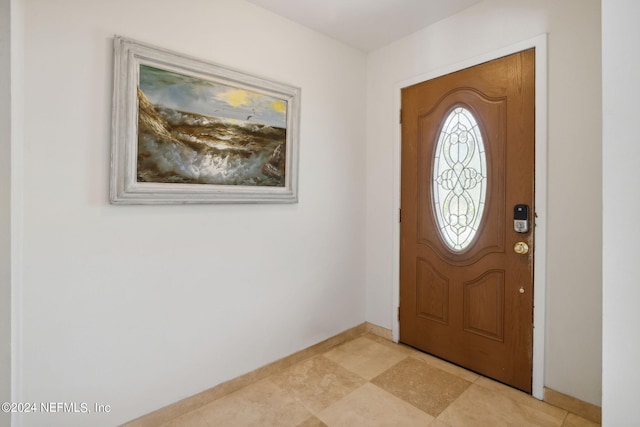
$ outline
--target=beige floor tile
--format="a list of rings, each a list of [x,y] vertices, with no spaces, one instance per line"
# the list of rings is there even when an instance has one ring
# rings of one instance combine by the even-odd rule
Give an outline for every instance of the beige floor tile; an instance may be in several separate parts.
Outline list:
[[[509,393],[489,389],[473,383],[460,397],[441,413],[438,419],[454,427],[465,427],[469,426],[480,427],[519,426],[517,427],[551,426],[560,427],[567,412],[552,407],[544,408],[519,399],[515,400],[508,397]]]
[[[321,412],[317,415],[330,427],[374,427],[378,426],[419,427],[427,426],[432,421],[433,417],[389,393],[370,383],[367,383]]]
[[[315,416],[311,417],[300,424],[296,427],[328,427],[327,425]]]
[[[403,352],[408,355],[412,353],[414,349],[406,345],[400,343],[396,343],[392,341],[387,339],[370,333],[367,333],[362,336],[364,337],[378,343]]]
[[[528,407],[537,412],[545,413],[554,418],[565,418],[567,411],[539,400],[521,391],[485,377],[481,377],[474,383],[477,385],[490,390],[501,394],[518,403],[519,405]]]
[[[197,411],[190,412],[183,415],[168,422],[162,424],[158,427],[210,427],[205,418],[201,410],[195,410]]]
[[[313,414],[317,413],[348,394],[365,383],[365,380],[334,362],[322,356],[317,356],[294,366],[269,378],[275,384],[298,401]]]
[[[309,359],[217,400],[201,408],[164,423],[159,427],[211,427],[276,426],[280,427],[399,426],[454,427],[513,426],[596,427],[600,425],[560,408],[538,400],[522,392],[401,344],[397,344],[371,334],[365,334],[316,357]]]
[[[293,427],[303,422],[312,416],[310,412],[274,384],[267,380],[263,380],[215,401],[199,410],[210,427],[238,427],[289,426]]]
[[[480,375],[446,361],[422,352],[415,350],[411,354],[411,356],[419,360],[421,360],[439,369],[457,376],[467,381],[471,382],[475,382],[480,376]]]
[[[434,416],[438,415],[470,386],[470,382],[434,367],[425,362],[409,357],[400,362],[379,376],[373,379],[372,383],[391,393],[418,408]]]
[[[365,337],[360,337],[335,348],[324,354],[325,357],[335,362],[366,379],[369,380],[380,374],[408,356],[406,352],[376,342]]]
[[[563,422],[562,427],[597,427],[602,424],[596,423],[591,421],[574,414],[569,413]]]

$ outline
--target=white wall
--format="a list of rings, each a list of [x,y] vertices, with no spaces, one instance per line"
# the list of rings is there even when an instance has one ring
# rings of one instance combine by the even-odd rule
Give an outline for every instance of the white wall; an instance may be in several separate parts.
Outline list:
[[[398,218],[394,208],[394,126],[399,113],[394,110],[395,86],[401,82],[446,66],[451,65],[548,32],[548,108],[548,258],[545,375],[545,386],[595,404],[601,404],[601,199],[601,111],[600,2],[596,0],[568,0],[560,2],[553,0],[487,0],[370,54],[367,67],[367,137],[366,222],[367,320],[391,329],[396,309],[392,305],[393,287],[393,227]]]
[[[11,27],[10,22],[11,0],[0,0],[0,402],[11,401],[11,257],[11,228],[10,224],[11,212],[11,111]],[[9,425],[10,416],[8,413],[0,412],[0,425]]]
[[[25,17],[24,237],[23,296],[18,305],[23,350],[18,387],[21,401],[101,403],[111,405],[111,415],[33,414],[22,417],[23,426],[116,425],[198,392],[339,333],[365,321],[364,252],[364,180],[366,55],[239,0],[185,0],[178,3],[147,0],[23,0]],[[112,35],[119,34],[297,86],[303,90],[300,154],[300,203],[293,205],[110,206],[108,200],[112,74]]]
[[[640,373],[636,367],[640,358],[640,340],[638,336],[637,327],[640,322],[640,311],[636,308],[640,297],[640,250],[637,245],[640,237],[637,221],[637,213],[640,209],[640,178],[637,165],[640,154],[640,138],[636,132],[629,132],[629,127],[636,123],[640,114],[638,99],[640,95],[640,56],[638,52],[640,29],[634,22],[640,14],[640,4],[635,0],[602,0],[603,68],[603,235],[604,239],[603,256],[603,426],[632,426],[638,423],[637,387],[640,382]]]

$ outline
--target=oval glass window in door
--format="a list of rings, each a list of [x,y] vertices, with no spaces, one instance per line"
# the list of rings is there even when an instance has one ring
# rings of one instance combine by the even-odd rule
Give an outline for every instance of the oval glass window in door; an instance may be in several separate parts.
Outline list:
[[[433,162],[432,195],[433,206],[437,220],[439,232],[447,246],[454,252],[464,251],[473,241],[482,220],[487,190],[487,164],[484,144],[478,123],[471,111],[463,107],[456,107],[445,117],[437,140]]]

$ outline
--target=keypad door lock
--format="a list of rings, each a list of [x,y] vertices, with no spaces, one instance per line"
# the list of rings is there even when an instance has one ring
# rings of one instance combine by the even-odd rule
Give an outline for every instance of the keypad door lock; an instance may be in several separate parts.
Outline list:
[[[529,205],[519,204],[514,206],[514,231],[518,233],[527,233],[529,230]]]

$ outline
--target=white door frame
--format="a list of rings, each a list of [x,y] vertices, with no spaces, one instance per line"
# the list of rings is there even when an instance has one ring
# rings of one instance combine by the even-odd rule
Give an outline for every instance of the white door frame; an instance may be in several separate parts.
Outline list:
[[[448,66],[410,78],[395,85],[395,112],[401,109],[401,92],[403,88],[495,59],[532,48],[536,48],[535,61],[535,209],[535,214],[534,291],[533,369],[532,376],[532,395],[542,401],[544,393],[544,366],[546,285],[547,279],[547,104],[547,34],[539,36]],[[399,323],[396,311],[399,306],[400,284],[400,230],[399,217],[401,186],[401,124],[396,120],[394,136],[394,207],[395,217],[393,233],[393,278],[394,282],[392,335],[394,341],[399,342]]]

